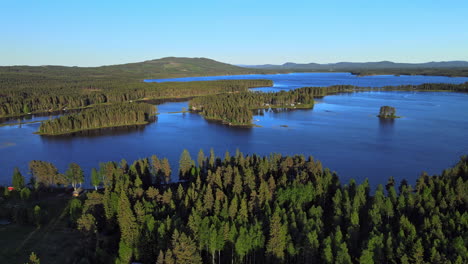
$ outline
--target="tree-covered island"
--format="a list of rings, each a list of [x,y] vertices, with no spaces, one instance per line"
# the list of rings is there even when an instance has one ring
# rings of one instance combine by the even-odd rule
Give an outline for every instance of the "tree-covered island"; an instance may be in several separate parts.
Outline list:
[[[389,119],[399,118],[399,116],[396,116],[396,110],[394,107],[388,106],[382,106],[380,109],[378,117],[380,118]]]
[[[36,133],[42,135],[46,135],[50,136],[68,134],[81,131],[123,126],[142,125],[148,124],[152,120],[154,120],[157,110],[155,106],[147,103],[119,103],[117,104],[97,106],[83,110],[77,113],[73,113],[61,116],[61,117],[42,122],[39,129]]]

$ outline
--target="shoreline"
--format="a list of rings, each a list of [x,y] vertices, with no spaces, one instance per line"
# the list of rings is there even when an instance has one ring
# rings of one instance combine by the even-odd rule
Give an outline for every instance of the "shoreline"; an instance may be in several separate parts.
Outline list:
[[[140,122],[140,123],[129,124],[117,125],[107,126],[96,128],[81,129],[77,130],[70,131],[58,133],[52,133],[54,134],[46,133],[34,132],[33,134],[50,137],[57,136],[67,136],[72,135],[76,133],[88,131],[99,130],[103,129],[116,128],[123,127],[140,126],[144,126],[150,123],[152,123],[148,121],[144,122]]]

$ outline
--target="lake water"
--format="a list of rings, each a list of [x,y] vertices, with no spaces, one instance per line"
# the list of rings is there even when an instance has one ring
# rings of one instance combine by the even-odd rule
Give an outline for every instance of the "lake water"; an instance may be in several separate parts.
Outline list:
[[[157,105],[160,113],[157,121],[144,127],[98,132],[85,136],[43,137],[32,134],[38,129],[39,123],[0,127],[0,184],[9,184],[14,166],[19,166],[23,174],[27,175],[27,165],[30,160],[45,160],[53,163],[63,172],[71,161],[81,165],[87,174],[102,161],[118,161],[123,158],[130,162],[136,159],[156,155],[169,158],[173,171],[177,170],[179,157],[184,148],[188,149],[195,160],[200,148],[207,154],[211,146],[219,156],[223,157],[226,150],[233,154],[237,148],[246,154],[255,153],[262,154],[277,153],[311,155],[339,174],[344,183],[353,177],[360,182],[367,177],[373,185],[386,182],[389,176],[393,176],[398,180],[405,178],[414,184],[421,171],[426,171],[430,174],[440,173],[442,169],[453,165],[461,155],[468,154],[468,141],[466,137],[468,130],[468,94],[444,92],[364,92],[328,96],[318,101],[313,110],[299,110],[274,113],[270,112],[254,116],[254,122],[262,127],[255,128],[234,128],[207,121],[197,114],[186,113],[169,114],[188,106],[188,102],[174,102]],[[468,78],[431,77],[427,76],[380,76],[358,77],[345,73],[307,74],[229,76],[185,78],[181,80],[260,78],[272,79],[276,85],[271,89],[290,89],[306,86],[324,86],[336,84],[349,84],[363,86],[378,86],[435,82],[456,83],[467,82]],[[386,123],[376,117],[381,105],[390,105],[396,107],[398,115],[403,117]],[[30,117],[27,121],[41,120],[48,117]]]
[[[288,74],[274,74],[266,75],[256,74],[250,75],[228,76],[191,77],[168,79],[154,79],[144,80],[147,82],[167,82],[176,81],[180,82],[199,81],[224,80],[243,79],[269,79],[274,82],[274,86],[266,88],[257,88],[251,90],[270,91],[275,92],[283,90],[288,90],[308,86],[350,85],[366,87],[377,87],[403,85],[417,85],[425,83],[459,83],[468,82],[468,77],[456,77],[430,76],[422,76],[418,75],[414,76],[405,75],[397,76],[389,75],[367,76],[361,77],[347,73],[292,73]]]

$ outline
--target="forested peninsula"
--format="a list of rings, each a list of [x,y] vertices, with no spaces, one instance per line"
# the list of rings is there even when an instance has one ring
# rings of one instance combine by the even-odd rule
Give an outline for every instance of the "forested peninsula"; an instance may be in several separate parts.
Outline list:
[[[13,81],[11,85],[0,87],[0,90],[3,96],[0,96],[0,117],[5,116],[12,116],[32,113],[53,112],[51,111],[77,109],[104,103],[111,104],[139,100],[144,100],[168,98],[183,98],[221,93],[225,93],[246,91],[250,88],[272,86],[272,80],[231,80],[187,82],[147,83],[139,81],[134,82],[120,79],[104,81],[100,80],[72,82],[68,84],[60,83],[50,83],[49,80],[31,80],[19,78],[17,83]]]
[[[0,235],[10,232],[21,242],[26,235],[37,243],[17,245],[16,239],[4,244],[4,260],[26,260],[26,255],[15,255],[18,249],[47,263],[59,260],[63,263],[119,263],[309,263],[467,263],[468,211],[468,159],[465,155],[454,167],[444,170],[442,174],[433,176],[423,173],[414,186],[403,180],[398,183],[391,177],[385,186],[371,187],[368,181],[342,183],[336,174],[311,157],[274,154],[263,156],[225,153],[223,160],[211,150],[209,155],[199,152],[195,162],[185,149],[180,158],[178,175],[181,182],[170,182],[166,176],[172,174],[168,161],[154,156],[130,163],[126,161],[101,163],[99,168],[91,170],[91,184],[94,188],[73,199],[66,186],[78,187],[84,180],[83,173],[78,164],[72,163],[63,175],[51,162],[31,161],[30,168],[32,176],[31,184],[27,184],[20,171],[15,169],[12,183],[13,189],[0,188],[0,216],[15,223],[0,229]],[[12,233],[16,225],[38,227],[30,233]],[[53,248],[53,239],[59,239],[62,246]]]
[[[323,92],[311,87],[292,90],[287,92],[283,91],[276,93],[247,92],[232,94],[223,94],[193,98],[189,103],[189,110],[201,113],[207,119],[221,121],[226,124],[237,126],[252,126],[253,109],[281,108],[290,109],[308,109],[313,108],[314,104],[313,98]],[[335,87],[328,89],[333,90]],[[339,91],[341,89],[336,87]]]
[[[50,120],[42,122],[39,129],[36,133],[42,135],[58,135],[69,134],[80,131],[114,127],[136,125],[145,125],[153,119],[154,120],[157,109],[156,107],[150,104],[142,103],[117,103],[119,104],[106,105],[102,105],[80,111],[82,112],[69,114]]]
[[[281,72],[349,72],[355,75],[361,76],[378,75],[418,75],[437,76],[460,77],[468,77],[468,62],[464,61],[450,61],[438,62],[416,63],[398,63],[387,61],[381,61],[379,62],[367,62],[359,63],[347,62],[329,63],[325,64],[311,63],[301,64],[303,63],[291,63],[291,62],[280,65],[273,65],[269,64],[265,65],[257,65],[245,66],[253,69],[274,70]]]
[[[179,58],[169,57],[161,59],[142,62],[108,66],[94,67],[32,66],[14,66],[0,67],[0,117],[19,116],[31,113],[39,113],[70,109],[82,108],[92,105],[106,103],[117,103],[135,100],[167,98],[181,98],[219,93],[243,91],[253,87],[271,86],[272,82],[268,80],[261,81],[247,80],[177,83],[149,83],[143,82],[144,79],[157,78],[171,78],[191,76],[216,75],[227,75],[268,73],[268,71],[243,68],[203,58]]]
[[[305,87],[293,90],[274,93],[248,92],[229,94],[219,94],[194,98],[190,101],[189,109],[194,112],[200,113],[205,119],[220,121],[225,124],[236,126],[253,126],[252,122],[253,112],[252,110],[257,109],[280,108],[287,109],[309,109],[314,107],[314,98],[320,98],[331,94],[368,91],[445,91],[468,92],[468,83],[458,84],[440,84],[429,84],[376,87],[363,87],[348,85],[339,85],[324,87]]]

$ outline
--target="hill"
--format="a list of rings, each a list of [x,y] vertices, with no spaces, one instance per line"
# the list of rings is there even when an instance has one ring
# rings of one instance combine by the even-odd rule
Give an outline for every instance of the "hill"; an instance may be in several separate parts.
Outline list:
[[[182,77],[199,76],[222,75],[236,75],[243,74],[264,73],[269,72],[264,70],[240,67],[205,58],[189,58],[168,57],[164,58],[134,63],[93,67],[73,67],[46,65],[47,66],[4,66],[0,67],[0,73],[9,74],[30,74],[40,76],[56,77],[64,76],[71,78],[93,78],[104,79],[109,77],[130,78],[135,78],[139,79],[148,78],[161,78]]]
[[[223,75],[235,75],[257,73],[261,73],[265,71],[248,68],[245,68],[228,64],[205,58],[192,58],[170,57],[160,59],[152,60],[136,63],[132,63],[119,65],[105,66],[99,67],[100,70],[113,72],[120,71],[131,74],[140,75],[151,77],[175,77],[198,76]]]
[[[262,65],[242,65],[245,67],[256,69],[271,70],[275,71],[288,72],[292,71],[297,72],[350,72],[357,75],[380,75],[384,74],[401,75],[430,75],[453,76],[468,76],[468,61],[462,61],[431,62],[423,63],[397,63],[389,61],[381,61],[379,62],[362,62],[364,63],[346,62],[330,63],[326,64],[310,63],[303,64],[288,62],[281,65],[274,65],[270,64]]]
[[[343,62],[322,64],[314,63],[310,63],[304,64],[288,62],[281,65],[274,65],[270,64],[260,65],[244,65],[244,67],[254,68],[261,69],[296,69],[319,70],[326,70],[349,69],[396,69],[435,68],[451,68],[468,67],[468,61],[454,61],[438,62],[416,63],[397,63],[389,61],[381,61],[379,62]]]

